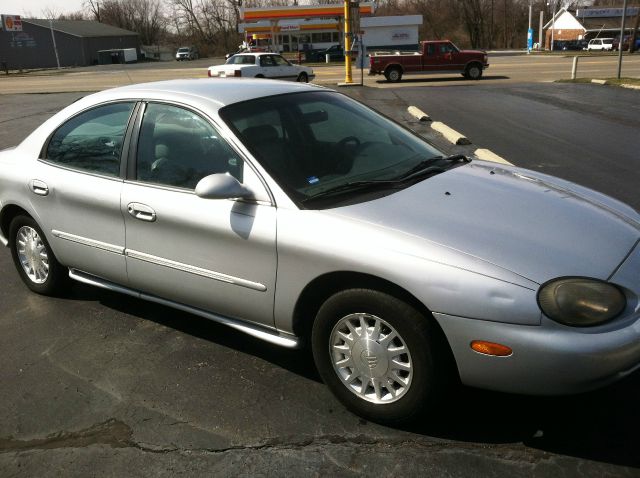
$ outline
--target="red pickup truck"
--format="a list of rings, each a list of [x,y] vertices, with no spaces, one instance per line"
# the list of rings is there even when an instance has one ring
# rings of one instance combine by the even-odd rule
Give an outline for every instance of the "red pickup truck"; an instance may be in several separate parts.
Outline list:
[[[477,80],[481,78],[484,69],[489,67],[487,53],[483,51],[463,50],[458,49],[453,43],[447,40],[441,41],[421,41],[421,52],[399,52],[389,55],[383,55],[373,54],[370,58],[370,68],[369,75],[383,74],[389,82],[399,82],[404,74],[453,73],[461,73],[465,78]]]

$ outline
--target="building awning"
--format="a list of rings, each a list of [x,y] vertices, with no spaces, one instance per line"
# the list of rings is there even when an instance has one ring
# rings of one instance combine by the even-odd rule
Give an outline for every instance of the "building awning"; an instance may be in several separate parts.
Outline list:
[[[275,20],[301,18],[335,18],[344,16],[344,6],[341,4],[331,4],[329,5],[307,5],[287,7],[280,6],[276,7],[250,8],[245,8],[241,9],[242,21]],[[360,11],[360,15],[372,15],[374,12],[374,2],[361,2],[359,7]]]

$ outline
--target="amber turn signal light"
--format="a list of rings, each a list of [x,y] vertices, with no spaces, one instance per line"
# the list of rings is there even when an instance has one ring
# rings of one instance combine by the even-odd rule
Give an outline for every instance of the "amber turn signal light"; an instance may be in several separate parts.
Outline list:
[[[475,351],[482,354],[496,356],[510,356],[512,353],[512,349],[504,345],[499,344],[485,341],[480,341],[476,340],[471,342],[470,347]]]

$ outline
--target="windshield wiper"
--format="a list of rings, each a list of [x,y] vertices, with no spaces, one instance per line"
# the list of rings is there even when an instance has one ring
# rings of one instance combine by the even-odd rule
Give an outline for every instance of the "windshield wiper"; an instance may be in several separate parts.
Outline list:
[[[363,180],[361,181],[354,181],[345,183],[325,190],[303,200],[301,201],[303,203],[320,198],[342,193],[360,191],[364,189],[371,189],[395,187],[404,181],[392,180]]]
[[[444,161],[452,163],[459,162],[470,162],[471,160],[464,155],[460,154],[448,156],[447,157],[435,156],[421,161],[396,179],[405,180],[414,178],[423,174],[429,174],[433,173],[444,172],[447,168],[440,166],[434,166],[433,163],[440,161]]]

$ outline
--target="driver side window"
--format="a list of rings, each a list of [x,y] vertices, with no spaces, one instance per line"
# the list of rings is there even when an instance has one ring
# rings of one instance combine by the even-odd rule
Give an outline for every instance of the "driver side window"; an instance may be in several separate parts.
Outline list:
[[[229,173],[242,183],[243,163],[241,159],[208,121],[189,110],[171,105],[149,103],[146,108],[139,135],[136,162],[136,176],[138,180],[158,184],[182,188],[194,189],[198,182],[206,176],[216,173]]]

